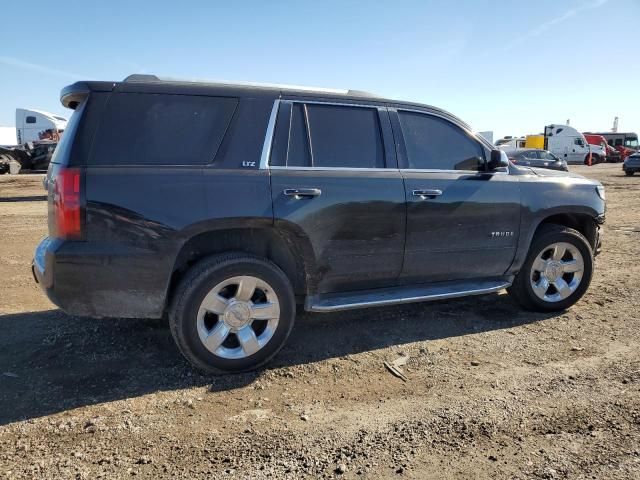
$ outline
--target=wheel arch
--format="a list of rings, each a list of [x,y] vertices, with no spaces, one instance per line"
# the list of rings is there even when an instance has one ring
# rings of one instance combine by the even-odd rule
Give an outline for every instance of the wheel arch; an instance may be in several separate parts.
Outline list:
[[[586,238],[592,249],[595,251],[597,239],[597,225],[592,214],[577,212],[571,213],[556,213],[545,217],[541,219],[534,231],[529,242],[530,243],[544,225],[553,224],[568,227],[578,231]]]
[[[597,212],[593,209],[584,207],[573,211],[568,211],[565,209],[555,209],[547,211],[542,215],[525,223],[529,227],[521,234],[516,255],[509,269],[506,273],[512,275],[517,274],[522,265],[526,259],[532,243],[536,235],[544,225],[553,224],[573,228],[582,234],[587,240],[593,251],[595,252],[598,246],[598,226],[596,220],[598,216]]]
[[[271,226],[250,226],[226,225],[216,228],[212,228],[193,234],[186,239],[176,255],[167,289],[165,308],[182,277],[195,263],[209,256],[227,252],[241,252],[255,255],[269,260],[279,267],[291,281],[296,296],[305,296],[314,283],[315,261],[309,240],[305,237],[300,237],[288,229],[277,229]]]

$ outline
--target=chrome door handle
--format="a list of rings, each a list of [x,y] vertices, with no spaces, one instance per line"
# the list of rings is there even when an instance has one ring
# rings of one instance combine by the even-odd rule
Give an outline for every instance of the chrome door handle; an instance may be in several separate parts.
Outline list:
[[[283,191],[284,195],[291,196],[298,198],[305,197],[315,197],[321,195],[321,190],[317,188],[293,188],[291,189],[286,189]]]
[[[442,195],[442,191],[438,189],[424,189],[420,190],[413,190],[413,196],[417,196],[423,198],[429,197],[432,198]]]

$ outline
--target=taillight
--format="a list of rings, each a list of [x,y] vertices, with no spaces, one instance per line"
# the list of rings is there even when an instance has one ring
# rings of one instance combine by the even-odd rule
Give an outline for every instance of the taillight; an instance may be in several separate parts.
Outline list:
[[[81,170],[74,168],[61,168],[58,172],[55,178],[54,195],[53,199],[57,231],[57,236],[66,239],[80,239],[82,226],[81,209]]]

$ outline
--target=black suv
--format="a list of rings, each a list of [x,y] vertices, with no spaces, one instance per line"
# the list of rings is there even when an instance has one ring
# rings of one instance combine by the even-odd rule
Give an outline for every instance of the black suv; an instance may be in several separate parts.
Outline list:
[[[525,308],[543,311],[563,310],[576,302],[589,287],[605,209],[602,185],[574,174],[516,166],[455,116],[431,106],[385,99],[361,92],[282,87],[176,82],[136,74],[121,82],[78,82],[62,90],[62,105],[75,110],[52,160],[45,183],[48,189],[49,235],[35,250],[33,274],[52,301],[70,314],[94,317],[162,317],[166,314],[179,350],[196,366],[207,371],[243,371],[264,364],[281,348],[293,326],[297,307],[320,312],[483,294],[506,288]]]

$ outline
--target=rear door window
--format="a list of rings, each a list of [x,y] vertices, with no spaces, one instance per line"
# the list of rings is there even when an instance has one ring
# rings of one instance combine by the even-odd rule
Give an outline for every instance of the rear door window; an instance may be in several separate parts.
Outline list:
[[[203,165],[212,163],[239,101],[235,98],[182,95],[114,93],[109,101],[95,137],[90,164],[95,165]]]
[[[385,162],[378,115],[378,110],[374,108],[309,104],[305,106],[309,131],[313,167],[373,168],[384,168]]]
[[[277,119],[270,165],[275,166],[333,168],[385,168],[385,157],[377,108],[354,106],[339,106],[327,104],[287,102],[281,104]]]
[[[407,156],[408,168],[413,169],[465,170],[477,171],[484,169],[484,156],[483,149],[479,142],[469,136],[464,130],[450,122],[435,116],[416,112],[404,111],[398,111],[399,118],[405,143]]]

